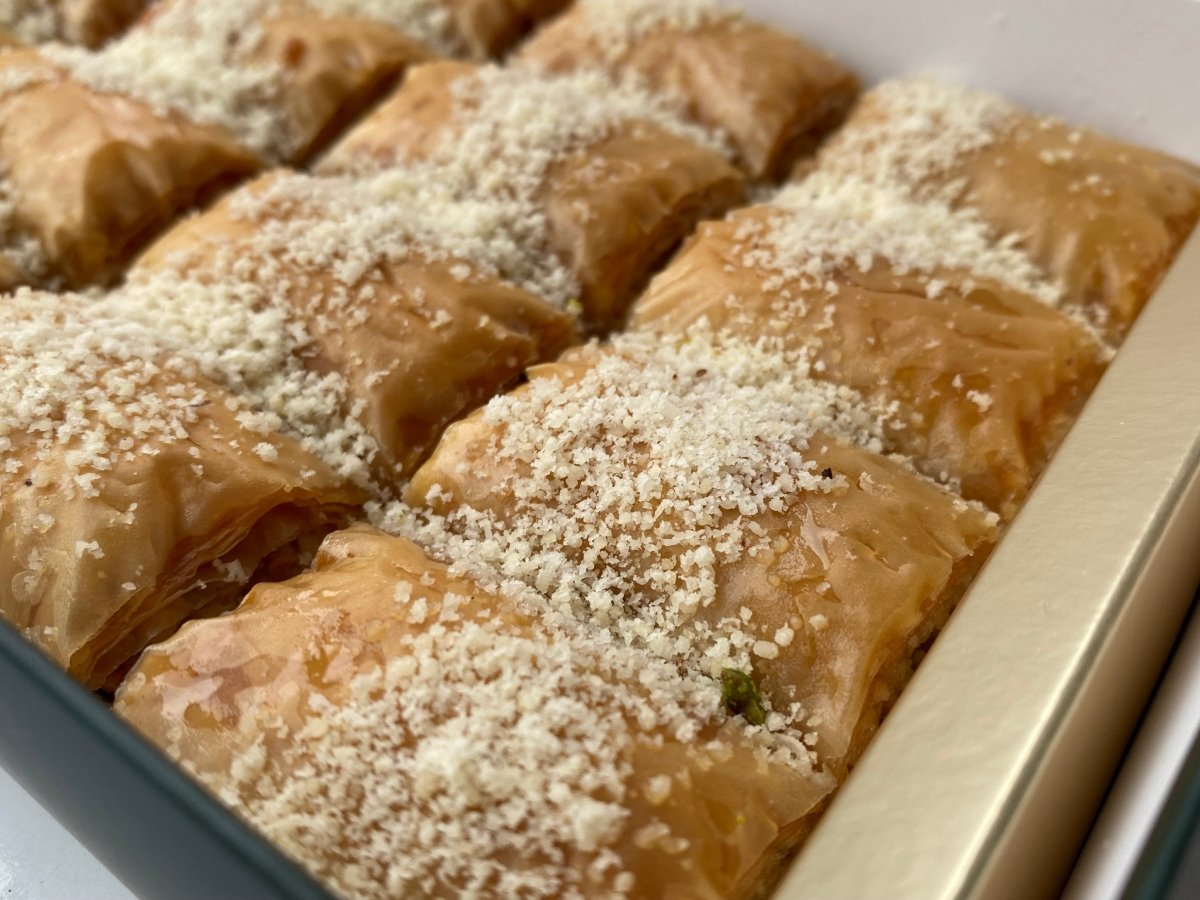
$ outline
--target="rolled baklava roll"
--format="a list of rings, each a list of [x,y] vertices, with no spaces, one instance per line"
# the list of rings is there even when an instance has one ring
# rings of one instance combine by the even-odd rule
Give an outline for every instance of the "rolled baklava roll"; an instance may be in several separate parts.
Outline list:
[[[100,688],[151,640],[170,632],[189,615],[231,607],[253,578],[297,571],[319,540],[365,498],[294,441],[260,427],[254,409],[202,376],[189,356],[138,325],[105,317],[80,298],[20,292],[0,303],[0,613],[88,687]]]
[[[174,638],[148,651],[117,694],[115,709],[340,896],[351,898],[556,897],[686,897],[712,900],[764,896],[832,786],[832,778],[812,770],[812,753],[800,742],[729,713],[719,683],[581,629],[541,622],[513,601],[449,571],[411,543],[364,529],[330,536],[313,571],[280,585],[259,585],[231,616],[186,625]]]
[[[1084,309],[1117,340],[1127,331],[1200,216],[1200,168],[1157,152],[1120,143],[1090,130],[1026,112],[994,95],[922,79],[886,82],[865,96],[847,123],[820,156],[821,169],[896,186],[918,198],[934,198],[972,212],[993,231],[996,239],[1018,245],[1061,286],[1070,302]]]
[[[0,28],[24,44],[37,44],[56,40],[96,47],[122,31],[137,17],[148,4],[148,0],[8,0],[0,6]]]
[[[438,31],[424,4],[399,3],[394,11],[369,0],[162,0],[123,36],[95,53],[71,47],[45,50],[76,79],[97,91],[115,93],[142,101],[163,115],[174,113],[192,121],[223,127],[245,147],[270,161],[295,163],[307,159],[385,92],[408,65],[434,55],[423,39],[436,42]]]
[[[521,243],[528,256],[558,258],[564,269],[559,284],[546,285],[560,299],[578,299],[589,323],[600,329],[617,325],[652,271],[703,218],[719,214],[743,198],[740,174],[721,157],[719,141],[686,122],[673,109],[639,88],[617,85],[598,72],[546,76],[525,68],[478,67],[456,62],[437,62],[414,69],[401,89],[336,146],[318,169],[324,173],[376,171],[389,166],[423,164],[436,170],[429,175],[466,197],[489,196],[509,209],[504,234]]]
[[[112,279],[148,238],[188,208],[259,167],[259,160],[219,127],[195,123],[176,113],[160,114],[141,102],[114,94],[95,91],[73,79],[32,50],[10,50],[0,54],[0,264],[0,290],[23,284],[78,287]]]
[[[727,136],[739,165],[752,178],[780,178],[800,154],[810,151],[829,130],[839,123],[858,91],[857,78],[845,68],[799,39],[750,20],[712,0],[577,0],[570,11],[538,33],[521,50],[521,59],[556,72],[596,66],[643,83],[658,92],[678,98],[692,119]]]
[[[528,365],[553,357],[576,339],[575,317],[502,279],[474,236],[458,231],[478,227],[473,215],[480,210],[435,200],[406,202],[390,180],[321,179],[279,171],[236,190],[208,211],[177,226],[148,251],[117,295],[128,314],[205,346],[222,348],[226,361],[238,369],[231,381],[241,386],[254,379],[240,368],[260,341],[283,342],[278,369],[292,367],[320,376],[333,373],[342,381],[342,412],[371,439],[373,472],[384,485],[400,482],[427,456],[447,424],[513,384]],[[285,423],[308,411],[304,389],[286,392],[293,411],[280,410]],[[258,389],[263,405],[271,407],[275,372]],[[256,321],[254,328],[230,325],[241,315]]]
[[[777,194],[770,203],[738,211],[724,221],[706,223],[634,306],[633,328],[681,333],[698,321],[750,340],[767,338],[805,354],[815,377],[849,386],[874,402],[894,407],[885,431],[885,445],[910,457],[929,476],[956,484],[966,498],[980,500],[1006,517],[1013,515],[1102,371],[1109,352],[1086,325],[1056,308],[1063,296],[1018,248],[994,243],[978,222],[935,201],[913,202],[900,193],[847,176],[834,178],[823,172]]]
[[[914,655],[942,624],[995,537],[995,516],[919,477],[901,463],[878,455],[878,417],[849,391],[806,378],[799,357],[769,344],[725,340],[695,328],[686,338],[629,335],[602,349],[591,344],[529,373],[530,382],[449,429],[440,446],[414,478],[404,499],[433,510],[428,520],[397,506],[386,526],[410,534],[464,567],[482,563],[544,594],[551,607],[608,629],[616,640],[757,691],[774,712],[810,737],[825,770],[840,776],[851,766],[909,675]]]

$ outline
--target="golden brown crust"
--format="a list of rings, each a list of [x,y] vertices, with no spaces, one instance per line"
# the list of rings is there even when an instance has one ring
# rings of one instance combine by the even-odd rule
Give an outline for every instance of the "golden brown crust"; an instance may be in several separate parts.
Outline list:
[[[1002,234],[1020,234],[1023,248],[1066,286],[1073,300],[1085,308],[1104,309],[1116,335],[1126,332],[1152,293],[1200,216],[1200,169],[1157,152],[1131,146],[1057,122],[1049,124],[1029,118],[1019,124],[1006,138],[963,164],[968,184],[959,201],[977,211]]]
[[[410,161],[426,160],[432,157],[442,143],[452,137],[456,124],[456,107],[453,95],[454,86],[459,82],[473,77],[481,70],[473,63],[454,60],[440,60],[416,66],[407,74],[403,85],[343,137],[316,167],[317,173],[328,174],[377,170]]]
[[[433,259],[416,252],[390,262],[380,261],[379,278],[371,281],[371,296],[350,308],[336,308],[333,298],[346,291],[335,274],[319,266],[291,263],[256,240],[273,218],[253,219],[235,214],[236,207],[269,190],[278,176],[268,175],[232,193],[202,215],[183,222],[157,242],[137,263],[139,273],[178,270],[177,260],[196,260],[182,267],[192,275],[218,282],[233,276],[234,267],[254,259],[253,269],[315,340],[304,364],[318,372],[338,372],[349,382],[351,404],[362,404],[357,416],[381,452],[374,469],[384,484],[395,484],[414,471],[436,443],[445,426],[513,383],[527,366],[552,357],[576,340],[574,317],[499,279],[478,274],[464,280],[459,271],[463,262],[452,258]],[[288,217],[287,210],[272,215]]]
[[[416,40],[383,23],[358,18],[318,16],[302,9],[286,9],[264,22],[265,40],[252,61],[271,61],[284,71],[279,102],[285,113],[292,146],[288,161],[300,164],[312,158],[393,86],[399,76],[409,67],[435,55]]]
[[[753,178],[777,178],[785,174],[797,158],[837,124],[859,90],[856,76],[802,41],[771,28],[741,19],[720,18],[691,29],[665,26],[636,37],[614,57],[589,24],[588,10],[580,4],[537,34],[521,49],[521,58],[560,72],[591,64],[602,63],[620,74],[631,74],[646,80],[654,89],[681,97],[694,120],[729,136],[741,168]]]
[[[501,641],[508,636],[537,645],[544,633],[509,601],[449,572],[409,542],[361,529],[330,536],[312,571],[285,584],[257,587],[232,616],[187,625],[177,636],[146,654],[117,696],[117,711],[301,858],[302,863],[344,890],[353,882],[353,865],[372,873],[376,886],[356,885],[363,897],[384,896],[386,872],[371,847],[356,844],[374,836],[358,830],[353,785],[328,785],[328,808],[311,810],[313,830],[330,820],[349,827],[317,851],[300,837],[306,831],[267,815],[266,784],[302,778],[295,768],[328,763],[310,756],[302,738],[325,700],[343,709],[356,703],[352,680],[414,655],[412,636],[437,629],[434,657],[445,657],[446,686],[458,676],[449,658],[467,623],[480,622]],[[831,783],[827,777],[803,774],[755,753],[733,724],[713,721],[688,739],[655,725],[633,726],[631,737],[597,733],[590,739],[597,745],[615,741],[625,766],[622,825],[604,848],[636,896],[755,897],[778,877],[778,861],[794,848]],[[579,878],[578,896],[612,896],[602,869],[595,870],[596,849],[568,839],[555,848],[557,864],[575,872],[596,871],[592,883]],[[566,725],[567,706],[543,720],[532,710],[520,726],[535,742],[549,740]],[[546,862],[538,851],[529,856],[496,845],[488,854],[501,862],[509,879]],[[461,884],[435,876],[416,885],[400,881],[422,897],[458,897]],[[489,783],[481,773],[486,792],[473,803],[476,812],[500,801],[513,786]],[[375,748],[395,745],[396,756],[407,752],[409,735],[379,730],[373,738]],[[562,704],[570,704],[571,673],[545,668],[542,678],[563,680]],[[505,764],[492,748],[470,747],[490,771]],[[442,795],[438,787],[414,795],[412,803],[436,809]],[[252,779],[238,778],[249,756],[266,761]],[[591,668],[586,642],[569,666],[585,673]],[[641,690],[631,672],[629,683],[615,683],[616,692],[635,695]],[[446,693],[445,706],[431,711],[435,721],[457,713]],[[453,620],[440,616],[452,595],[457,597]],[[612,671],[596,670],[591,679],[612,680]],[[414,710],[413,729],[428,727]],[[360,718],[360,730],[376,724]],[[419,654],[413,664],[431,664]]]
[[[916,637],[928,635],[927,622],[942,621],[964,588],[960,569],[977,565],[996,536],[990,517],[883,457],[817,435],[805,451],[815,470],[846,482],[830,492],[806,492],[788,509],[753,516],[754,530],[772,550],[716,565],[716,601],[701,607],[694,615],[713,626],[753,614],[747,627],[767,642],[784,627],[796,632],[774,658],[755,660],[760,685],[778,710],[799,702],[814,718],[817,747],[826,770],[840,776],[854,761],[856,731],[877,726],[882,707],[873,695],[880,673],[894,673],[886,687],[893,696],[901,689]],[[497,440],[506,428],[478,412],[450,428],[432,457],[413,478],[404,499],[412,505],[427,505],[443,515],[463,506],[489,513],[500,523],[510,524],[518,511],[514,493],[525,470],[497,452]],[[530,381],[553,379],[565,386],[578,382],[606,351],[591,346],[572,351],[560,361],[530,371]],[[650,450],[625,462],[633,477],[656,465]],[[618,543],[622,526],[605,521],[607,539]],[[659,546],[655,553],[670,554],[682,551]],[[565,553],[585,553],[585,544]],[[737,415],[734,408],[713,415]]]
[[[892,448],[911,457],[931,477],[957,480],[966,498],[979,500],[1008,517],[1013,515],[1103,369],[1101,349],[1080,325],[1034,298],[995,280],[955,271],[905,272],[878,258],[866,272],[847,260],[814,285],[807,284],[801,260],[794,277],[782,279],[750,261],[759,250],[754,233],[763,234],[784,212],[768,205],[739,211],[725,221],[705,223],[634,307],[632,327],[679,333],[703,317],[714,327],[750,339],[769,338],[795,349],[810,347],[820,377],[844,384],[883,404],[900,403],[888,433]],[[929,283],[944,285],[938,296],[928,297]]]
[[[36,463],[33,444],[17,434],[12,458],[22,462],[21,470],[3,476],[3,499],[0,503],[0,612],[88,687],[97,687],[155,637],[169,630],[213,600],[204,575],[225,580],[234,592],[274,553],[301,539],[326,532],[348,518],[352,507],[363,499],[293,441],[249,433],[225,404],[226,395],[215,384],[163,374],[153,390],[165,396],[181,388],[205,397],[184,440],[150,441],[131,459],[120,459],[97,481],[94,496],[76,486],[65,462],[73,448],[65,445],[52,460]],[[275,452],[269,463],[253,450],[265,441]],[[27,473],[36,467],[46,484],[30,483]]]
[[[1001,237],[1010,235],[1067,293],[1068,300],[1103,322],[1113,340],[1123,338],[1200,216],[1200,168],[1148,149],[1130,146],[1085,129],[1027,113],[989,96],[943,87],[949,99],[934,101],[932,116],[956,117],[964,106],[989,104],[995,107],[959,146],[940,147],[937,127],[917,138],[906,136],[907,107],[917,95],[932,90],[926,82],[896,82],[865,95],[842,130],[821,153],[821,168],[866,177],[889,177],[917,195],[934,195],[973,211]],[[929,154],[931,162],[913,168],[904,161]],[[899,159],[904,169],[890,170],[887,158]]]
[[[548,219],[549,251],[559,257],[581,286],[580,301],[589,325],[601,331],[621,324],[628,307],[660,263],[701,219],[719,214],[743,199],[743,180],[717,153],[647,122],[629,121],[603,138],[551,162],[535,200]],[[323,172],[359,171],[432,158],[463,124],[455,108],[454,85],[479,71],[466,63],[438,62],[413,69],[402,88],[335,147],[319,168]]]
[[[107,281],[116,276],[146,240],[181,213],[229,183],[254,171],[261,163],[220,128],[193,124],[178,116],[162,117],[138,102],[110,94],[99,94],[73,81],[40,60],[31,50],[0,56],[0,72],[39,72],[41,77],[0,98],[0,158],[14,203],[9,236],[26,235],[37,242],[39,259],[32,267],[10,257],[1,287],[60,281],[76,287]]]

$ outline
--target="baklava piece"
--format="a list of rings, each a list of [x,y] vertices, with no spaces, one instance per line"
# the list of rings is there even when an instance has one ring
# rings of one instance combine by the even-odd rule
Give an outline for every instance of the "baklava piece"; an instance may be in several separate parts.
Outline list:
[[[405,495],[383,520],[386,527],[410,535],[463,567],[487,566],[544,594],[550,608],[608,630],[616,641],[729,683],[731,707],[806,735],[824,770],[840,778],[856,759],[909,675],[914,655],[942,624],[995,537],[995,517],[878,454],[878,419],[851,391],[807,379],[798,355],[693,329],[684,339],[631,334],[602,349],[592,344],[529,372],[530,382],[452,427]]]
[[[966,498],[980,500],[1006,517],[1013,515],[1101,372],[1109,351],[1087,326],[1055,308],[1063,296],[1019,249],[994,243],[980,223],[935,201],[914,202],[899,192],[844,176],[817,173],[801,184],[783,190],[768,203],[738,211],[724,221],[705,223],[633,308],[633,328],[681,334],[698,321],[748,340],[767,339],[801,352],[814,377],[849,386],[876,403],[893,408],[885,430],[885,445],[910,457],[930,476],[957,485]]]
[[[16,49],[0,53],[0,253],[0,290],[23,284],[78,287],[113,279],[148,238],[172,221],[182,211],[258,168],[261,162],[220,127],[197,124],[175,113],[159,114],[143,103],[114,94],[97,92],[75,80],[32,50]]]
[[[190,615],[230,608],[254,577],[279,577],[298,571],[328,531],[344,522],[363,497],[295,442],[263,427],[256,411],[203,376],[199,362],[139,326],[105,316],[78,297],[21,292],[0,303],[0,613],[88,687],[101,688],[152,640],[171,631]]]
[[[0,31],[6,31],[17,41],[30,46],[55,40],[96,47],[118,34],[131,24],[148,4],[148,0],[6,0],[0,3]]]
[[[919,199],[934,199],[974,213],[1003,244],[1021,247],[1064,291],[1069,302],[1082,308],[1116,340],[1126,333],[1200,216],[1200,168],[1151,150],[1130,146],[1055,119],[1032,115],[993,95],[923,79],[888,81],[864,96],[847,123],[822,153],[818,165],[829,172],[890,184]]]
[[[678,99],[693,120],[726,136],[733,148],[739,165],[751,178],[776,178],[785,174],[797,157],[812,150],[820,139],[839,123],[859,90],[856,77],[829,57],[796,38],[751,20],[711,0],[577,0],[571,10],[536,34],[521,50],[521,59],[556,72],[598,67],[644,84],[653,90]]]
[[[438,32],[424,4],[398,3],[393,10],[368,0],[161,0],[124,36],[95,52],[74,48],[46,49],[73,77],[97,91],[115,93],[142,101],[163,115],[176,114],[192,121],[222,127],[245,147],[269,161],[299,163],[310,157],[388,89],[408,65],[435,55],[426,41],[436,42]]]
[[[128,314],[220,354],[229,382],[255,394],[298,432],[315,437],[359,434],[355,452],[369,462],[375,478],[387,486],[411,474],[432,448],[446,425],[514,383],[528,365],[553,357],[576,339],[574,316],[503,280],[488,245],[487,220],[476,222],[477,206],[465,207],[436,196],[414,199],[406,194],[429,187],[386,175],[373,179],[321,178],[277,171],[237,190],[204,214],[182,222],[149,250],[116,295]],[[336,393],[340,419],[312,418],[312,397]],[[265,341],[275,348],[274,368],[266,368],[255,348]],[[297,389],[279,391],[278,375],[294,371]]]
[[[719,683],[580,629],[546,624],[507,598],[450,572],[407,541],[359,529],[329,537],[313,571],[282,585],[259,585],[231,616],[191,624],[144,656],[117,696],[115,709],[340,896],[360,898],[555,897],[629,897],[747,898],[764,896],[833,783],[815,771],[804,744],[732,716],[724,707]]]
[[[653,270],[702,219],[720,214],[743,198],[742,177],[722,156],[720,140],[684,120],[675,108],[641,89],[611,82],[602,72],[547,76],[518,65],[505,69],[439,61],[413,70],[400,90],[338,144],[318,169],[322,173],[375,171],[392,166],[426,166],[431,178],[464,198],[489,198],[506,216],[497,226],[498,238],[519,244],[529,259],[559,260],[559,276],[545,281],[540,293],[559,300],[579,300],[588,325],[601,330],[621,324],[628,307]]]

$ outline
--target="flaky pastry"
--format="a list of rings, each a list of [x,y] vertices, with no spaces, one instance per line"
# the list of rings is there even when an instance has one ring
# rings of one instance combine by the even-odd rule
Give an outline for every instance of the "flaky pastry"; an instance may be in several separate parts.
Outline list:
[[[1014,514],[1102,371],[1109,352],[1098,337],[1057,307],[1062,296],[1018,249],[996,247],[972,222],[935,203],[918,204],[878,186],[814,174],[806,183],[782,192],[769,203],[738,211],[724,221],[706,223],[634,306],[631,327],[661,332],[682,332],[698,321],[747,339],[767,339],[806,353],[814,376],[848,386],[893,410],[885,429],[885,445],[908,456],[928,475],[955,484],[966,498],[981,501],[1008,518]]]
[[[495,193],[508,196],[514,208],[512,230],[521,229],[530,254],[553,255],[565,267],[589,324],[601,329],[618,324],[650,274],[703,217],[719,214],[742,198],[742,179],[698,129],[689,129],[668,106],[660,105],[643,92],[605,83],[601,76],[544,76],[519,68],[476,67],[458,62],[439,62],[415,68],[399,91],[337,145],[317,170],[323,172],[360,172],[413,163],[431,163],[450,186],[462,183],[465,194]]]
[[[776,711],[789,711],[801,729],[813,733],[823,769],[840,776],[851,766],[911,671],[912,654],[939,628],[995,537],[995,518],[879,455],[872,416],[851,393],[807,380],[796,361],[765,347],[697,333],[683,341],[651,336],[623,338],[608,350],[588,346],[530,372],[530,383],[450,428],[428,463],[415,476],[404,499],[416,506],[429,505],[440,519],[411,533],[460,561],[482,560],[550,595],[550,602],[683,665],[695,665],[715,676],[732,670],[750,676]]]
[[[1200,216],[1200,168],[1154,151],[1124,144],[1084,128],[1030,114],[994,95],[922,79],[887,82],[865,96],[843,128],[819,157],[819,166],[832,173],[889,183],[919,198],[934,198],[971,212],[992,229],[996,239],[1013,241],[1063,289],[1068,301],[1087,311],[1116,340],[1126,333]]]
[[[4,462],[0,495],[0,613],[87,686],[101,688],[152,640],[175,629],[186,617],[233,606],[252,578],[295,572],[323,535],[346,518],[364,497],[291,439],[253,427],[253,411],[206,378],[188,358],[139,326],[105,317],[80,298],[23,293],[0,303],[0,389],[3,393],[0,441]]]
[[[617,75],[644,82],[655,90],[678,98],[694,120],[727,136],[735,152],[738,164],[753,178],[775,178],[785,173],[798,156],[810,151],[840,120],[859,89],[856,77],[834,60],[795,37],[750,20],[709,0],[578,0],[572,9],[534,36],[520,51],[521,59],[557,72],[598,65]]]
[[[749,898],[762,895],[833,783],[812,770],[807,749],[728,715],[715,682],[682,676],[671,664],[607,644],[580,630],[549,627],[508,599],[450,572],[409,542],[357,529],[329,537],[312,572],[280,585],[258,586],[234,614],[190,625],[145,655],[117,696],[115,709],[317,876],[343,895],[367,898],[488,896]]]

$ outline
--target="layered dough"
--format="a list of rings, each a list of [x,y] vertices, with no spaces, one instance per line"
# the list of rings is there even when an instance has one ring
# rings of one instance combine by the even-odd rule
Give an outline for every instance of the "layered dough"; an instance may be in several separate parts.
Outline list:
[[[1024,112],[997,96],[914,78],[886,83],[865,96],[839,134],[822,153],[818,165],[829,172],[891,183],[922,199],[932,197],[975,213],[999,238],[1013,240],[1063,288],[1070,302],[1084,309],[1117,340],[1126,333],[1200,216],[1200,168],[1151,150],[1120,143],[1090,130]]]
[[[190,615],[230,608],[254,577],[276,577],[297,571],[325,533],[346,519],[364,497],[292,440],[244,425],[248,409],[139,327],[93,314],[81,299],[19,293],[0,307],[0,357],[3,361],[4,416],[0,428],[5,460],[0,495],[0,613],[88,687],[111,686],[113,676],[151,640],[170,632]]]
[[[153,7],[127,34],[97,52],[56,50],[53,57],[68,67],[74,76],[96,90],[116,92],[145,102],[161,112],[173,112],[198,122],[223,126],[244,146],[275,162],[304,162],[383,93],[408,66],[434,54],[419,37],[434,37],[437,31],[419,27],[427,18],[403,8],[393,13],[365,0],[164,0]]]
[[[0,191],[4,195],[0,210],[0,289],[23,284],[59,284],[77,287],[113,279],[145,241],[183,211],[260,166],[258,157],[239,146],[222,128],[194,123],[177,114],[160,115],[142,103],[121,96],[96,92],[70,78],[29,49],[0,53],[0,73],[7,87],[0,96]]]
[[[817,377],[845,385],[894,410],[885,432],[887,446],[912,458],[923,471],[1009,517],[1014,514],[1104,368],[1107,350],[1086,327],[1054,307],[1057,293],[1016,250],[994,248],[965,221],[935,204],[914,205],[885,191],[843,180],[831,185],[815,175],[809,183],[782,193],[771,203],[739,211],[724,221],[706,223],[634,306],[632,328],[679,334],[698,321],[747,339],[765,339],[805,353]]]
[[[401,89],[339,143],[318,168],[325,173],[373,171],[396,165],[432,164],[431,177],[463,185],[467,194],[507,194],[515,212],[505,227],[526,244],[527,255],[552,255],[565,269],[589,324],[600,330],[620,324],[629,304],[654,270],[701,219],[719,214],[742,199],[742,177],[720,155],[652,99],[638,91],[624,90],[594,77],[589,80],[545,77],[517,68],[506,70],[442,61],[415,68]],[[497,144],[494,154],[486,144],[489,139]]]
[[[283,339],[296,330],[304,333],[291,352],[303,369],[316,374],[334,373],[345,381],[344,413],[355,418],[376,446],[372,469],[383,485],[397,483],[412,472],[433,447],[445,426],[514,382],[527,365],[552,357],[575,340],[574,317],[436,244],[425,244],[411,229],[418,210],[365,191],[362,184],[275,172],[234,192],[205,213],[181,223],[142,256],[125,291],[124,304],[133,313],[166,301],[179,321],[209,318],[216,329],[223,328],[224,314],[242,308],[280,307],[283,319],[268,339]],[[248,355],[259,336],[243,335]],[[190,292],[177,289],[180,279],[191,283]],[[206,340],[219,343],[226,336],[211,333]]]
[[[405,499],[443,517],[436,529],[416,533],[458,559],[480,559],[550,595],[552,602],[683,665],[698,665],[715,676],[731,669],[750,675],[773,709],[792,717],[796,728],[813,734],[823,769],[841,777],[853,763],[909,675],[914,652],[940,627],[995,537],[995,518],[877,454],[852,422],[869,420],[851,397],[789,374],[787,361],[740,343],[712,351],[707,338],[693,337],[690,344],[654,339],[603,349],[588,346],[530,372],[530,384],[451,428],[429,462],[414,477]]]
[[[859,89],[854,75],[824,54],[798,39],[747,19],[708,0],[578,0],[571,10],[539,32],[521,49],[521,59],[556,72],[600,65],[617,75],[642,81],[657,91],[678,98],[691,118],[727,136],[744,171],[753,178],[774,178],[783,175],[798,156],[810,151],[841,119]]]
[[[139,249],[170,222],[273,160],[304,162],[388,89],[407,65],[434,55],[422,44],[396,26],[367,17],[367,3],[357,15],[336,11],[356,3],[305,4],[288,0],[171,0],[158,4],[122,37],[99,50],[60,46],[0,53],[0,202],[0,289],[24,284],[78,288],[115,280]]]
[[[764,895],[833,783],[811,770],[808,752],[727,715],[714,682],[684,677],[669,663],[603,644],[583,631],[541,624],[518,604],[446,569],[410,542],[361,528],[327,538],[313,571],[283,584],[257,587],[235,614],[190,625],[145,655],[117,696],[115,709],[317,876],[343,895],[368,898],[485,896],[750,898]]]

